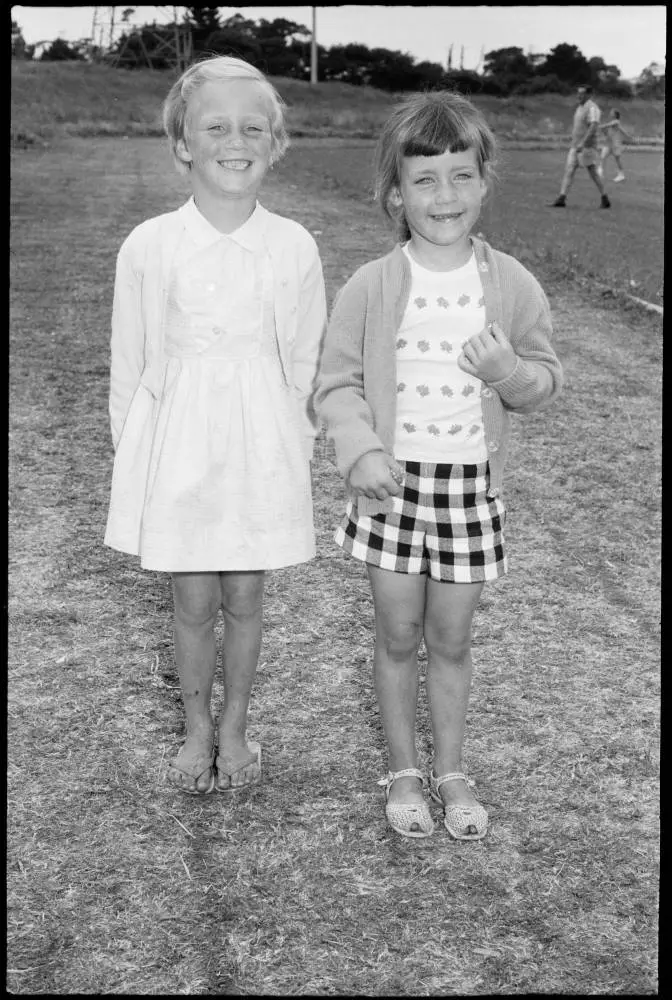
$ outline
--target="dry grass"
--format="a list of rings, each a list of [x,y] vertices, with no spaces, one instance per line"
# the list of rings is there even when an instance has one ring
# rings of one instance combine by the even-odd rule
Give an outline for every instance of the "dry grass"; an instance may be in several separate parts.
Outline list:
[[[160,107],[174,76],[170,71],[118,70],[105,66],[74,62],[36,62],[11,60],[12,86],[11,132],[14,143],[39,143],[59,135],[161,135]],[[277,77],[272,80],[288,106],[288,125],[292,135],[368,137],[377,135],[380,125],[399,96],[372,88],[329,82],[315,87],[306,82]],[[535,97],[497,98],[477,95],[475,99],[499,135],[518,144],[542,139],[546,145],[567,143],[574,98],[549,93]],[[664,141],[665,118],[663,101],[632,100],[622,103],[625,126],[638,140],[661,145]]]
[[[373,611],[364,572],[333,545],[330,536],[342,509],[342,488],[322,439],[314,466],[318,558],[299,569],[270,575],[263,646],[249,729],[264,745],[265,782],[237,799],[181,797],[164,782],[165,763],[181,742],[182,715],[170,641],[171,609],[167,577],[137,570],[134,561],[101,547],[112,458],[106,417],[108,327],[114,254],[133,223],[179,203],[184,193],[159,141],[71,141],[42,153],[18,153],[14,171],[10,439],[10,669],[8,731],[8,990],[12,993],[440,996],[527,993],[654,995],[657,990],[660,327],[641,314],[602,308],[559,285],[549,287],[556,320],[556,345],[567,371],[567,391],[553,410],[517,421],[507,483],[510,577],[485,591],[474,629],[475,680],[465,758],[492,818],[492,832],[483,844],[455,844],[440,829],[428,842],[405,842],[386,829],[377,778],[385,768],[384,748],[371,681]],[[318,172],[297,173],[302,151],[271,177],[264,203],[318,232],[330,294],[354,268],[390,243],[368,199],[325,188]],[[429,724],[423,699],[419,721],[419,754],[429,762]],[[287,186],[300,179],[301,198]]]

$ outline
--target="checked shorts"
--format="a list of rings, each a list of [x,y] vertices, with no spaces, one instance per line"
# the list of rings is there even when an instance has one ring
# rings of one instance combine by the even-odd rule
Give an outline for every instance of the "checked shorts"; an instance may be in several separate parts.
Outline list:
[[[357,510],[356,500],[348,502],[345,516],[335,534],[335,542],[355,558],[378,567],[400,573],[413,574],[429,573],[431,579],[442,582],[471,583],[493,580],[507,573],[507,562],[504,547],[503,529],[506,515],[503,502],[498,498],[488,498],[489,470],[487,461],[476,464],[441,464],[410,461],[399,461],[405,472],[402,496],[395,497],[392,513],[361,516]]]

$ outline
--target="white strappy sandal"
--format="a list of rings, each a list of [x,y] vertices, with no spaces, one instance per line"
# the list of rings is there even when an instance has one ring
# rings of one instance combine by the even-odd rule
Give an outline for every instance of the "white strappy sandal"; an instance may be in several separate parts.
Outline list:
[[[385,786],[386,805],[384,810],[390,827],[403,836],[413,838],[426,838],[434,832],[434,824],[427,803],[423,801],[422,805],[403,803],[388,803],[389,792],[394,781],[401,777],[415,777],[424,782],[423,772],[416,768],[408,768],[394,772],[388,771],[388,775],[378,781],[378,785]]]
[[[440,788],[446,782],[456,780],[463,780],[472,790],[475,783],[462,772],[448,773],[435,778],[433,771],[429,775],[429,788],[431,797],[444,807],[444,826],[453,838],[459,840],[479,840],[486,836],[488,824],[488,815],[485,809],[478,803],[472,806],[446,805],[440,795]]]

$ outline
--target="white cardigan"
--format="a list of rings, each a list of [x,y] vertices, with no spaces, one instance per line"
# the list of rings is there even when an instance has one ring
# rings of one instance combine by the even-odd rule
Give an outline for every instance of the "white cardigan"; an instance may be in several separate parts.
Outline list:
[[[147,220],[136,227],[122,244],[117,260],[112,320],[109,410],[113,445],[116,451],[133,397],[141,385],[155,401],[161,397],[165,371],[164,342],[165,312],[172,261],[185,231],[181,213],[177,210]],[[262,213],[264,236],[273,268],[275,316],[279,353],[285,382],[294,389],[302,405],[308,455],[312,455],[317,422],[313,406],[313,396],[320,352],[326,326],[326,301],[322,267],[316,242],[308,231],[299,223],[270,212],[258,204],[257,211]],[[156,406],[143,407],[149,421],[153,418]]]

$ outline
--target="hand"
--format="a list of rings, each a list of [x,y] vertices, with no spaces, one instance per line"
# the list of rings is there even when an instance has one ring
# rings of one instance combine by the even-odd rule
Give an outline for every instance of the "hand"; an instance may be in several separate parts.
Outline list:
[[[364,495],[368,497],[383,500],[390,496],[397,496],[402,492],[403,469],[393,458],[383,451],[372,451],[362,455],[352,467],[349,474],[349,482],[352,489],[357,496]]]
[[[486,382],[497,382],[509,376],[513,371],[517,363],[517,356],[510,343],[497,323],[493,323],[488,327],[468,340],[457,360],[459,367],[465,372]]]

